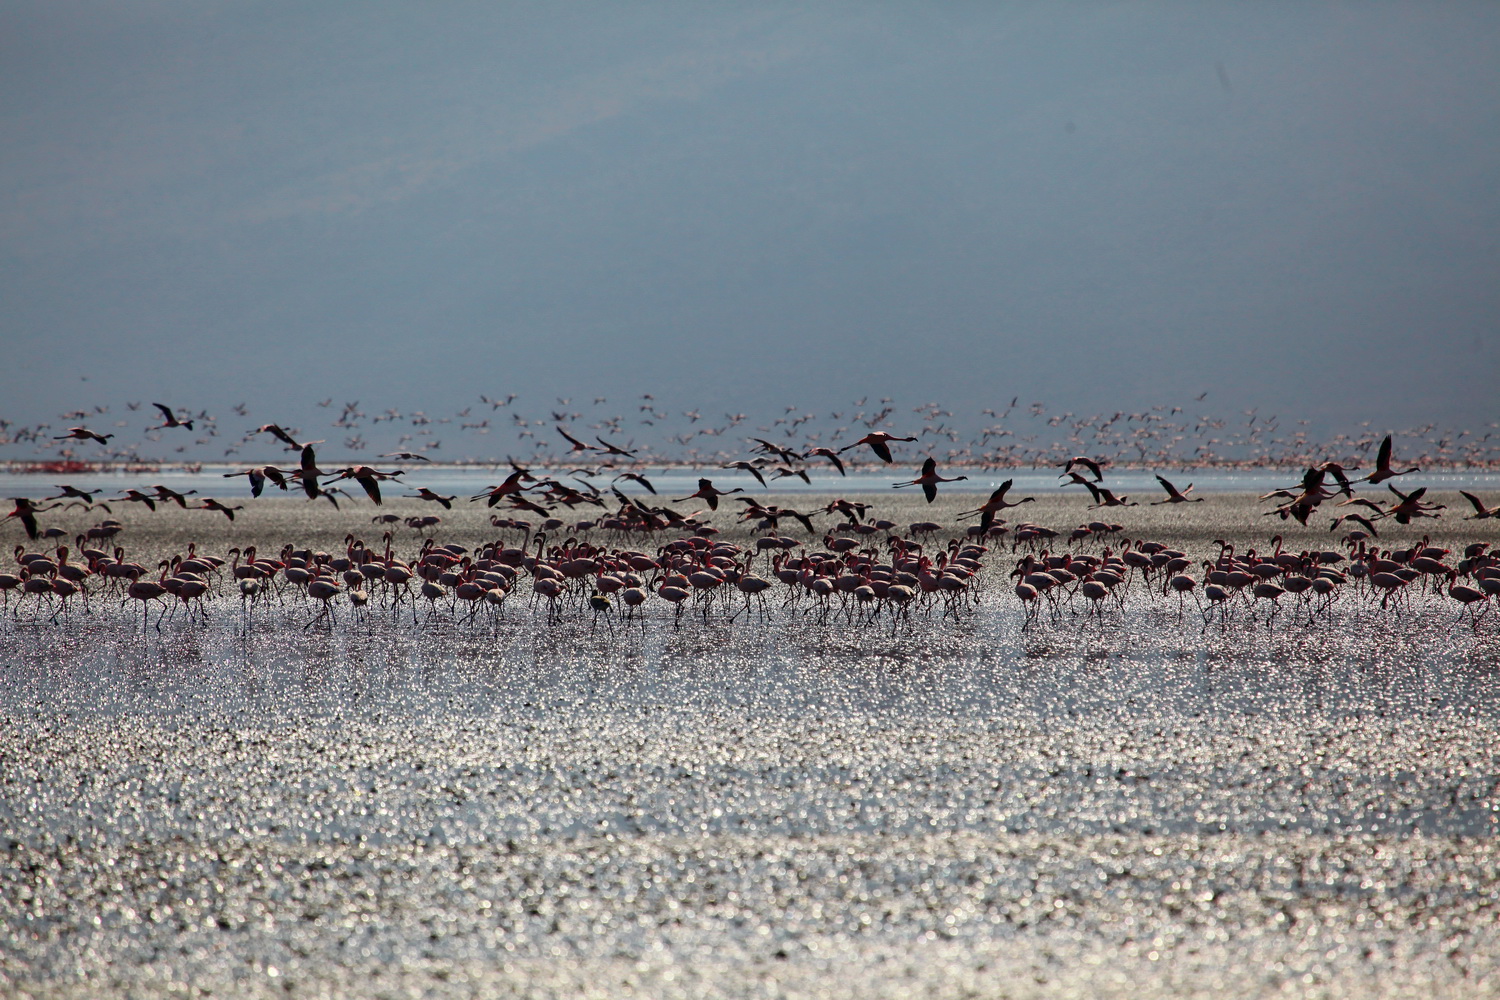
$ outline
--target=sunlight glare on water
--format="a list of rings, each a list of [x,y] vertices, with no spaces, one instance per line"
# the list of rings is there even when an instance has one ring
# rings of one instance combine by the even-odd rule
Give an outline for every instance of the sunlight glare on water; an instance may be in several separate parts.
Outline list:
[[[498,993],[583,996],[1107,995],[1308,992],[1347,996],[1418,995],[1434,986],[1495,981],[1496,825],[1500,635],[1486,618],[1471,628],[1438,593],[1392,611],[1351,597],[1316,619],[1202,615],[1191,601],[1139,594],[1105,615],[1065,609],[1029,624],[1005,576],[1015,557],[1001,543],[964,611],[891,620],[774,601],[760,609],[648,606],[636,621],[574,604],[556,621],[519,591],[499,614],[468,620],[448,606],[336,608],[336,624],[292,590],[250,609],[235,596],[215,597],[207,622],[175,611],[159,630],[116,596],[57,617],[32,607],[4,618],[0,819],[6,832],[0,910],[13,942],[0,961],[11,981],[57,995],[177,995],[179,983],[243,996]],[[147,563],[196,537],[201,549],[289,538],[337,549],[349,519],[318,506],[276,501],[231,528],[184,513],[132,521],[124,540]],[[1204,552],[1246,508],[1219,515],[1155,512],[1152,532]],[[439,534],[472,545],[489,527],[458,511]],[[955,507],[905,500],[899,516],[949,518]],[[1065,524],[1054,499],[1037,513]]]

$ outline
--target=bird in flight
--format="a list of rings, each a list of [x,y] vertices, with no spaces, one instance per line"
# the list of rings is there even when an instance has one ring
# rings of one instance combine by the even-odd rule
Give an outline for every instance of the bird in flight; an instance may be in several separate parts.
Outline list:
[[[980,523],[981,533],[987,532],[994,522],[995,516],[1001,510],[1012,507],[1016,507],[1026,502],[1035,502],[1035,497],[1027,497],[1013,502],[1007,500],[1006,495],[1013,484],[1013,480],[1006,480],[995,490],[981,507],[969,512],[961,513],[959,517],[968,517],[976,514],[980,515]]]
[[[1459,493],[1474,507],[1476,513],[1464,519],[1477,519],[1500,518],[1500,505],[1488,509],[1483,502],[1473,494],[1460,489]]]
[[[162,413],[164,422],[147,430],[154,430],[175,427],[182,427],[190,431],[193,430],[193,421],[189,419],[179,419],[175,414],[172,409],[163,404],[154,402],[151,404]]]
[[[396,470],[392,472],[383,472],[364,465],[340,469],[338,474],[330,483],[346,479],[353,479],[358,482],[375,505],[383,505],[379,487],[380,480],[391,479],[403,475],[405,470]]]
[[[28,498],[20,497],[11,498],[15,508],[3,519],[14,517],[19,519],[26,531],[29,538],[33,540],[37,539],[39,534],[37,521],[35,516],[37,512],[48,509],[37,507],[33,501]]]
[[[1159,505],[1189,502],[1203,502],[1206,498],[1200,496],[1189,498],[1186,494],[1193,490],[1193,484],[1189,484],[1184,490],[1180,491],[1169,481],[1157,474],[1156,479],[1167,492],[1167,498],[1161,501],[1153,502],[1149,505]]]
[[[1095,509],[1107,507],[1128,506],[1137,506],[1139,502],[1129,501],[1128,496],[1115,496],[1110,489],[1089,483],[1085,483],[1089,488],[1095,500],[1094,504],[1090,505],[1085,509]]]
[[[889,446],[889,442],[894,441],[912,442],[917,440],[916,436],[910,437],[898,437],[885,431],[872,431],[851,444],[839,449],[840,453],[850,450],[861,445],[868,445],[876,455],[888,464],[894,462]]]
[[[842,476],[846,476],[847,474],[844,466],[836,451],[827,447],[815,447],[807,452],[804,458],[821,457],[829,459]]]
[[[556,429],[571,445],[571,452],[577,452],[595,450],[603,450],[587,444],[572,436],[562,426],[557,426]]]
[[[1376,469],[1361,481],[1368,482],[1375,485],[1395,477],[1421,471],[1418,467],[1412,467],[1399,472],[1393,470],[1391,465],[1392,455],[1392,435],[1386,435],[1377,453]]]
[[[725,469],[736,469],[750,473],[763,487],[767,487],[767,483],[759,468],[753,463],[741,460],[721,467]]]
[[[966,480],[968,476],[961,476],[950,478],[945,478],[938,475],[936,469],[936,463],[934,458],[928,457],[923,464],[921,473],[918,477],[911,481],[893,484],[892,488],[901,488],[914,485],[921,486],[926,497],[927,503],[932,503],[937,495],[937,487],[938,483]]]
[[[229,520],[233,521],[235,516],[234,512],[243,509],[243,505],[231,507],[225,505],[213,498],[204,497],[198,505],[189,509],[197,509],[212,510],[224,513]]]
[[[107,444],[108,440],[114,436],[113,434],[100,434],[85,427],[72,427],[66,435],[54,436],[54,440],[74,439],[85,440],[92,439],[101,444]]]
[[[698,490],[684,498],[674,499],[673,502],[684,502],[689,499],[698,498],[704,499],[708,502],[710,509],[716,510],[718,505],[718,498],[740,492],[744,492],[743,488],[737,488],[727,491],[722,491],[715,488],[710,479],[700,477]]]
[[[602,449],[606,454],[630,458],[635,457],[635,452],[619,447],[608,442],[596,435],[596,439],[602,447]]]
[[[439,503],[446,509],[451,509],[452,505],[452,501],[456,499],[456,496],[442,496],[427,488],[418,486],[416,495],[405,495],[409,498],[414,498]]]
[[[1095,483],[1102,481],[1102,470],[1099,463],[1085,456],[1074,456],[1065,463],[1063,474],[1058,478],[1063,478],[1073,473],[1075,465],[1083,467],[1093,474]]]
[[[645,476],[640,474],[627,472],[616,476],[614,482],[623,479],[635,482],[640,485],[653,494],[657,493],[656,489]]]
[[[288,446],[288,450],[301,451],[310,444],[322,443],[321,441],[301,442],[296,441],[289,433],[277,424],[269,423],[256,428],[252,433],[269,433],[276,437]]]

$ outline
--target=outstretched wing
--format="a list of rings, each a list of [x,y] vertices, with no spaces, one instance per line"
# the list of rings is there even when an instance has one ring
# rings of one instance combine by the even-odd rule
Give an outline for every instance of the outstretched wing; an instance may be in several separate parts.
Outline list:
[[[378,506],[382,505],[382,501],[380,493],[378,481],[376,478],[368,476],[356,476],[356,480],[363,488],[374,504]]]

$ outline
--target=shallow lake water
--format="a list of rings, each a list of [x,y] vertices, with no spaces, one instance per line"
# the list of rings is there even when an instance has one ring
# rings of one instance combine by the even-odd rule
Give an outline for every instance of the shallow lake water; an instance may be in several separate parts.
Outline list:
[[[1078,606],[1028,622],[1006,579],[1016,557],[997,542],[972,606],[895,621],[771,602],[766,612],[648,606],[641,621],[570,606],[557,622],[519,590],[500,616],[465,617],[444,607],[337,609],[335,624],[293,593],[249,611],[236,596],[213,600],[207,622],[177,612],[158,628],[116,597],[58,615],[30,606],[0,622],[0,977],[10,995],[65,996],[1485,996],[1500,992],[1500,619],[1469,621],[1439,592],[1390,608],[1351,595],[1317,617],[1239,609],[1226,619],[1144,591],[1097,616]],[[231,545],[340,547],[347,531],[379,538],[369,514],[276,499],[248,509],[233,525],[211,512],[128,513],[119,544],[148,563],[193,542],[219,555]],[[1187,509],[1134,507],[1120,513],[1132,538],[1161,538],[1207,559],[1216,539],[1265,548],[1274,530],[1294,549],[1338,544],[1327,528],[1263,519],[1253,497],[1227,496]],[[1494,540],[1490,524],[1449,520],[1391,531],[1392,542]],[[951,523],[962,498],[884,502],[893,520]],[[1013,513],[1065,530],[1086,517],[1077,498],[1047,498]],[[436,534],[469,546],[496,533],[479,510],[455,509]],[[409,555],[421,538],[402,527],[394,544]]]

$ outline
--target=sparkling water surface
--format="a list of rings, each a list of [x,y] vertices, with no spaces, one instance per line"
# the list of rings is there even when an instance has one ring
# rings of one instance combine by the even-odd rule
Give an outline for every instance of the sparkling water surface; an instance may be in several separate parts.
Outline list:
[[[672,610],[657,603],[637,622],[572,607],[554,624],[519,591],[500,616],[465,620],[443,607],[336,609],[336,624],[294,595],[250,611],[223,596],[203,623],[177,613],[157,628],[114,598],[56,616],[30,607],[0,623],[0,921],[0,977],[10,995],[75,996],[1487,996],[1499,990],[1500,622],[1488,615],[1473,626],[1439,593],[1394,610],[1351,598],[1317,619],[1202,616],[1191,601],[1132,595],[1123,609],[1026,619],[1005,578],[1015,556],[997,546],[973,608],[894,621],[799,608]],[[279,499],[249,507],[233,525],[209,512],[128,513],[119,544],[146,562],[187,544],[218,553],[232,544],[340,546],[347,531],[380,537],[368,514]],[[1164,538],[1206,557],[1214,539],[1264,547],[1274,529],[1294,548],[1336,543],[1325,528],[1262,519],[1252,497],[1226,496],[1190,509],[1129,508],[1130,535]],[[1495,536],[1491,525],[1448,520],[1391,532],[1393,543],[1427,534],[1446,543]],[[952,522],[964,498],[890,500],[893,519]],[[454,510],[437,534],[470,545],[495,533],[480,510]],[[1063,529],[1080,519],[1079,499],[1047,497],[1022,512]],[[392,543],[409,553],[421,537],[406,531]]]

